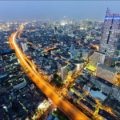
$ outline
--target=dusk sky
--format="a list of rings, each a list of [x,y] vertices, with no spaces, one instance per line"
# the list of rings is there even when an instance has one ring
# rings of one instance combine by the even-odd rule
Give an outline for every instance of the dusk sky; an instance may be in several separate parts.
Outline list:
[[[21,0],[23,1],[4,1],[6,2],[0,1],[0,20],[10,20],[35,19],[61,19],[65,16],[69,17],[67,18],[80,19],[88,19],[86,18],[92,19],[96,19],[103,20],[105,15],[106,8],[109,7],[113,12],[120,13],[120,1],[66,1],[56,1],[25,1]]]

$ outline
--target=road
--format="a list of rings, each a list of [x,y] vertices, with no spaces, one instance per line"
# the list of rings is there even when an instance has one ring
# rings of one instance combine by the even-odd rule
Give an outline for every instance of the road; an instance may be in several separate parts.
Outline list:
[[[9,38],[10,45],[12,49],[14,49],[19,60],[21,65],[25,71],[28,76],[36,85],[47,97],[51,99],[56,106],[63,112],[64,112],[65,115],[68,116],[69,119],[74,120],[90,120],[90,118],[89,118],[82,112],[78,109],[72,104],[65,99],[63,101],[63,98],[58,95],[55,91],[55,90],[49,83],[44,80],[44,78],[43,74],[41,74],[35,69],[35,65],[29,60],[28,59],[24,53],[22,51],[17,44],[16,40],[17,36],[18,38],[19,32],[18,30],[17,32],[13,33],[12,34]]]

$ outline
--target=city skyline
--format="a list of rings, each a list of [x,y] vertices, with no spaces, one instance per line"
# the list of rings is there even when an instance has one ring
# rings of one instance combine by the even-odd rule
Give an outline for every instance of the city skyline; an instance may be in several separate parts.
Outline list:
[[[1,21],[8,20],[22,20],[29,19],[27,20],[36,19],[53,19],[51,20],[61,19],[65,16],[69,18],[78,20],[81,19],[91,19],[100,20],[104,20],[104,15],[105,15],[104,11],[105,11],[107,7],[111,9],[114,13],[115,12],[119,13],[120,9],[119,7],[120,1],[5,1],[1,1],[0,4],[0,19]]]
[[[17,2],[13,1],[0,2],[0,89],[0,119],[5,120],[58,120],[119,120],[120,116],[120,13],[119,2],[107,2],[103,1],[99,2],[77,1],[73,2],[61,1],[57,2],[57,1],[48,2],[38,1],[35,2],[31,1],[19,1]]]

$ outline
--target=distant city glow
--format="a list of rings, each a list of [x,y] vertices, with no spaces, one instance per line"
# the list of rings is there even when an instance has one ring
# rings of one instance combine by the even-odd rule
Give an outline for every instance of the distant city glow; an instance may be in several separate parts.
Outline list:
[[[64,21],[61,21],[60,25],[63,26],[67,24],[67,21],[63,20]]]

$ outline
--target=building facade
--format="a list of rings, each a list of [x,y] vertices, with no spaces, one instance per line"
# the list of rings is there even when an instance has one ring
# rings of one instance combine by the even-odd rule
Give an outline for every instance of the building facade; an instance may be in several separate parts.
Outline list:
[[[104,64],[105,56],[105,54],[98,52],[94,52],[89,58],[89,64],[94,65],[92,66],[97,66],[98,63]]]
[[[113,68],[106,66],[102,64],[98,64],[96,72],[96,76],[105,80],[113,84],[117,84],[117,71]]]
[[[107,9],[104,21],[103,29],[102,34],[101,44],[100,47],[100,51],[104,53],[109,56],[116,56],[117,54],[117,57],[120,53],[120,41],[119,43],[120,39],[120,14],[111,13],[109,9]]]

